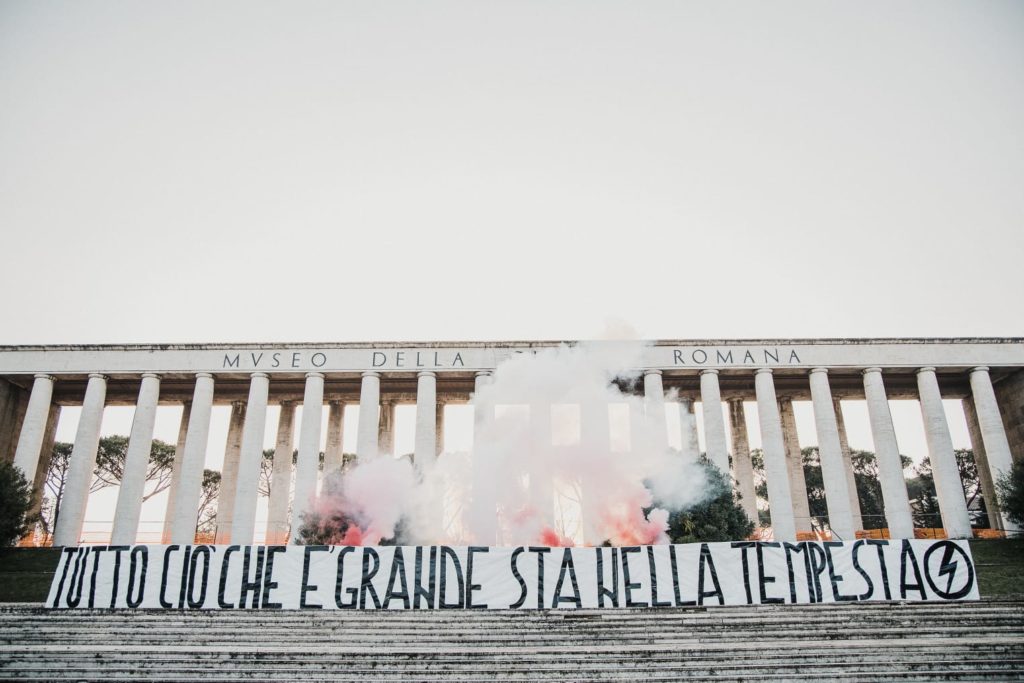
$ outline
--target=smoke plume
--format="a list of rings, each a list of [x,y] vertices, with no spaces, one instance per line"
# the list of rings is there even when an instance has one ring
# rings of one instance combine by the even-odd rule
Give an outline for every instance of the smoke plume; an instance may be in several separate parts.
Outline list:
[[[706,482],[703,467],[667,446],[664,410],[645,405],[640,367],[644,346],[636,341],[607,341],[545,349],[516,355],[501,364],[471,397],[475,411],[473,445],[470,453],[446,453],[428,462],[412,463],[407,458],[374,457],[327,481],[313,517],[321,522],[329,517],[341,523],[317,538],[320,543],[371,544],[390,541],[409,544],[544,545],[625,545],[666,543],[669,509],[692,506],[705,496]]]

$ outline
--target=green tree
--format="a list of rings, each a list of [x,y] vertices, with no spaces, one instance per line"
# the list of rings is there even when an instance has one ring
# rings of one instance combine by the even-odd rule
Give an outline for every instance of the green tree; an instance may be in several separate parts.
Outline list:
[[[34,520],[30,519],[28,514],[31,504],[32,487],[27,481],[21,471],[10,462],[0,462],[0,547],[6,547],[14,544],[28,533],[34,524]]]
[[[56,525],[66,484],[73,444],[64,442],[55,442],[45,480],[39,521],[45,534],[51,534]],[[100,438],[93,480],[90,485],[90,493],[112,486],[119,486],[123,473],[129,437],[117,435]],[[165,490],[170,484],[172,473],[175,446],[154,438],[152,445],[145,481],[150,485],[144,495],[143,502]]]
[[[942,526],[941,514],[935,486],[933,469],[929,457],[925,457],[920,463],[912,468],[913,476],[907,479],[907,488],[914,516],[915,526],[923,528],[937,528]],[[972,526],[988,527],[988,522],[983,499],[981,495],[980,480],[972,449],[956,449],[954,453],[956,458],[962,490],[969,509],[980,498],[980,507],[982,514],[972,516]]]
[[[197,532],[208,533],[215,531],[217,511],[215,503],[219,495],[221,478],[221,472],[214,470],[204,469],[198,515]]]
[[[697,504],[684,509],[670,511],[668,534],[672,543],[727,541],[748,538],[753,531],[754,525],[747,517],[736,495],[732,493],[731,480],[710,463],[704,462],[709,494],[706,498]]]
[[[1001,512],[1018,525],[1024,526],[1024,460],[1019,460],[1014,463],[1010,472],[1002,475],[997,481],[997,490]]]

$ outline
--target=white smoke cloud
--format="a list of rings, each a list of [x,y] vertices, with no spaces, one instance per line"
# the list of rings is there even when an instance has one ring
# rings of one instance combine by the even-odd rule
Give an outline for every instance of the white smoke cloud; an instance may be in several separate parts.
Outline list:
[[[369,544],[393,534],[399,519],[404,518],[402,542],[494,545],[599,544],[607,540],[616,545],[666,542],[668,508],[685,508],[705,497],[706,482],[703,467],[666,446],[664,411],[645,410],[642,379],[635,368],[642,367],[643,343],[619,339],[520,353],[497,366],[492,379],[474,394],[474,445],[471,453],[443,453],[437,460],[414,467],[406,460],[376,459],[356,465],[344,478],[344,506],[364,531],[359,536]],[[655,500],[664,507],[647,511]]]

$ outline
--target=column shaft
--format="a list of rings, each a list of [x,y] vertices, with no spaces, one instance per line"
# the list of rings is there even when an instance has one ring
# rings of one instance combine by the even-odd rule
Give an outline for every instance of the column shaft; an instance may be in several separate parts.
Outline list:
[[[645,410],[648,422],[653,432],[654,440],[652,446],[660,452],[664,452],[668,448],[664,393],[661,370],[646,370],[644,376],[644,400]]]
[[[191,401],[184,401],[183,408],[179,424],[179,431],[176,443],[171,479],[168,489],[161,542],[166,545],[171,543],[171,529],[174,517],[174,512],[177,492],[180,487],[182,464],[190,414],[192,405]]]
[[[553,474],[545,458],[551,453],[552,437],[551,404],[536,402],[530,405],[529,412],[531,447],[531,453],[529,457],[529,498],[532,506],[537,512],[540,523],[550,529],[554,527],[554,512],[555,502]]]
[[[331,400],[329,404],[327,433],[324,462],[324,477],[330,476],[342,469],[344,457],[343,448],[344,418],[345,404],[338,400]]]
[[[106,376],[99,374],[90,374],[75,440],[70,459],[68,477],[53,539],[53,546],[76,546],[80,539],[97,456],[106,392]]]
[[[989,465],[979,422],[973,399],[966,397],[961,400],[967,426],[972,450],[977,467],[981,492],[985,504],[988,522],[991,529],[1003,529],[1003,524],[990,465]]]
[[[367,372],[362,374],[356,453],[358,459],[363,463],[378,456],[378,417],[380,398],[380,375],[375,372]]]
[[[202,483],[205,464],[214,389],[214,377],[207,373],[197,373],[196,380],[188,422],[179,485],[176,490],[173,522],[171,528],[171,543],[181,545],[194,543]]]
[[[1008,476],[1013,466],[1013,460],[1003,422],[987,367],[978,367],[971,371],[970,380],[975,409],[984,447],[984,453],[987,460],[985,464],[989,472],[988,479],[997,481],[1004,476]],[[1001,512],[1003,528],[1008,531],[1018,531],[1020,527]]]
[[[414,461],[418,469],[422,470],[431,466],[436,456],[437,399],[436,392],[436,375],[432,372],[422,372],[418,373],[414,452]]]
[[[231,533],[233,520],[242,435],[246,412],[246,404],[240,400],[232,403],[221,474],[219,493],[217,500],[215,543],[228,545],[231,541]]]
[[[700,452],[694,401],[689,398],[679,398],[681,452],[684,458],[691,461],[695,461],[699,458]]]
[[[740,495],[740,502],[748,518],[759,528],[760,524],[757,506],[757,498],[745,416],[744,403],[742,399],[730,399],[729,404],[733,454],[733,463],[737,488]]]
[[[701,399],[702,403],[705,438],[706,456],[709,461],[725,474],[729,474],[728,459],[728,451],[720,390],[717,370],[703,370],[700,376]]]
[[[289,528],[288,517],[288,506],[291,487],[294,445],[294,427],[295,405],[292,401],[281,401],[271,477],[266,538],[265,543],[269,545],[281,545],[287,542]]]
[[[35,480],[45,434],[47,421],[50,411],[54,381],[53,377],[39,373],[34,379],[33,385],[14,456],[14,465],[20,469],[28,482]]]
[[[611,450],[610,437],[610,422],[608,404],[602,401],[587,401],[580,405],[581,415],[581,445],[583,457],[599,462]],[[581,517],[584,544],[596,546],[600,545],[607,537],[600,527],[599,521],[600,501],[596,499],[592,478],[593,473],[585,468],[579,472]],[[657,379],[653,395],[648,395],[648,420],[653,410],[656,414],[664,415],[664,407],[663,396],[660,390],[661,380],[660,375],[654,375]],[[655,432],[656,447],[661,447],[660,438],[665,432],[664,418],[659,425],[656,416],[651,422]]]
[[[811,370],[809,380],[817,434],[819,455],[828,514],[829,525],[836,540],[853,541],[855,536],[855,529],[849,503],[849,487],[832,396],[827,372],[824,368]]]
[[[394,457],[394,428],[396,407],[396,403],[392,400],[381,400],[378,425],[378,444],[379,454]]]
[[[40,515],[42,502],[45,491],[45,485],[56,441],[56,432],[62,408],[57,404],[51,404],[43,441],[40,457],[33,486],[32,502],[28,515],[33,518]],[[46,536],[52,535],[52,529],[46,529]]]
[[[854,530],[862,530],[864,526],[861,513],[860,501],[856,481],[856,474],[852,459],[852,452],[848,441],[840,398],[833,398],[833,406],[843,458],[844,468],[847,478],[849,503]]]
[[[144,493],[148,466],[152,449],[153,434],[160,389],[160,376],[150,373],[143,373],[130,435],[115,513],[111,541],[115,545],[134,544],[136,540]]]
[[[757,399],[758,411],[772,528],[775,541],[796,541],[796,530],[782,427],[771,369],[761,369],[755,373],[755,388]]]
[[[255,521],[258,492],[258,485],[263,452],[269,385],[269,379],[266,373],[252,373],[243,429],[231,533],[231,542],[244,545],[254,543]]]
[[[436,438],[435,443],[435,451],[438,456],[444,452],[445,416],[445,404],[438,400],[436,408],[435,431]]]
[[[319,373],[307,373],[303,403],[303,411],[296,468],[296,476],[291,529],[291,542],[295,543],[304,518],[308,512],[315,508],[316,500],[316,482],[319,465],[324,389],[324,376]]]
[[[864,371],[865,394],[871,427],[887,525],[891,539],[914,539],[914,526],[903,472],[903,468],[881,370],[880,368],[869,368]]]
[[[779,412],[782,425],[783,440],[786,456],[786,462],[796,526],[798,532],[811,532],[813,529],[809,506],[805,474],[802,462],[802,456],[791,398],[780,398],[779,403]]]
[[[949,538],[970,538],[972,534],[968,512],[950,433],[934,368],[922,368],[917,374],[920,403],[925,426],[926,436],[943,526]]]

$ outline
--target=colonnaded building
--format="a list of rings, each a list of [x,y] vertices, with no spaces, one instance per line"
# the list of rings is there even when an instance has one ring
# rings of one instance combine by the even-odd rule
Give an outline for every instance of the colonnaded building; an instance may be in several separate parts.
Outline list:
[[[391,450],[395,404],[416,404],[415,459],[433,458],[443,449],[444,404],[465,403],[500,363],[514,355],[558,346],[560,342],[502,342],[494,343],[403,343],[184,345],[0,346],[0,456],[14,463],[39,490],[45,476],[63,406],[82,406],[53,545],[75,545],[80,542],[105,405],[136,405],[110,542],[123,545],[136,541],[157,405],[183,404],[163,541],[176,544],[193,543],[213,404],[231,404],[232,410],[219,504],[217,542],[249,543],[254,540],[258,479],[268,403],[282,406],[277,452],[292,454],[292,422],[296,405],[322,407],[303,411],[293,475],[291,457],[276,459],[273,477],[293,477],[295,505],[289,520],[286,485],[269,502],[268,543],[280,543],[294,535],[305,504],[316,495],[324,403],[328,404],[324,470],[341,467],[343,414],[346,404],[359,403],[357,457]],[[666,395],[679,402],[682,451],[697,455],[696,402],[701,402],[707,458],[733,477],[748,515],[758,520],[743,401],[756,401],[773,534],[788,541],[811,528],[792,401],[812,401],[830,529],[840,539],[852,539],[863,527],[839,400],[866,400],[889,537],[913,538],[914,524],[888,399],[914,399],[920,402],[944,532],[951,539],[971,536],[971,525],[942,399],[961,399],[993,529],[1018,531],[994,506],[993,484],[1024,452],[1024,340],[1004,338],[796,340],[663,340],[646,345],[638,386],[648,410],[664,416]],[[728,451],[727,432],[731,432],[732,459]]]

